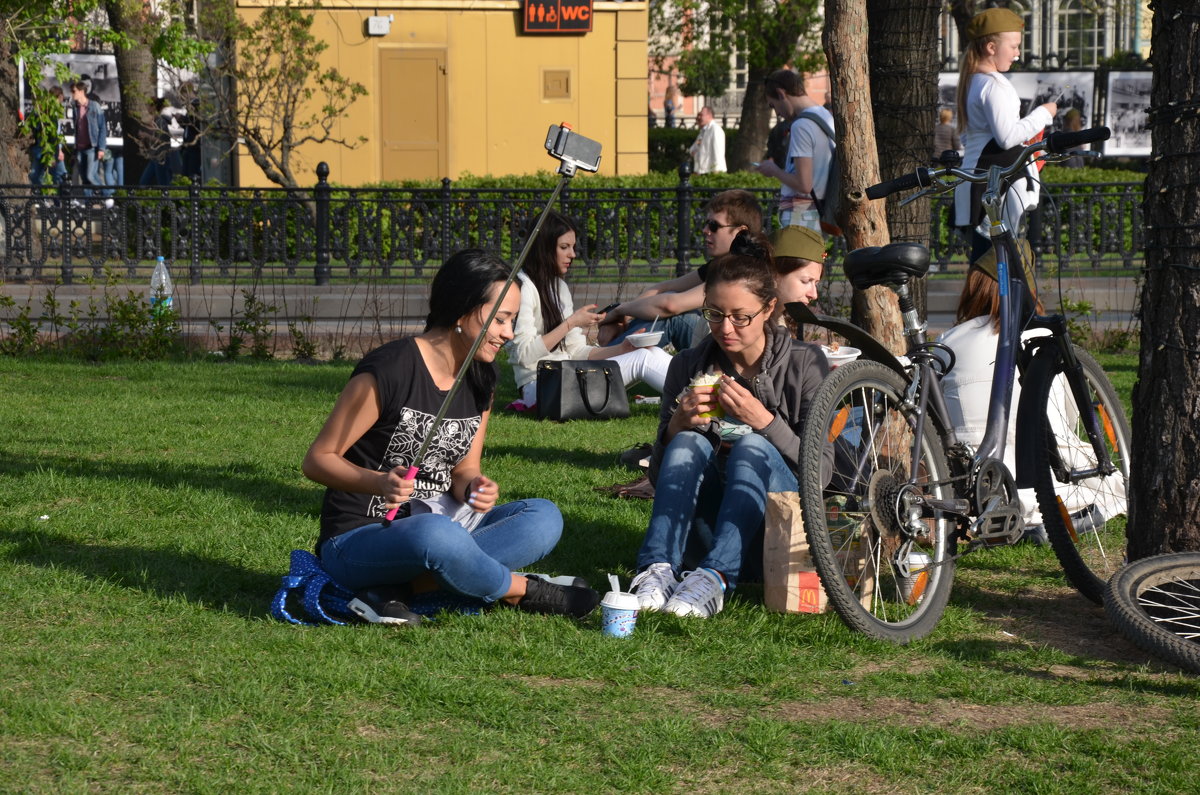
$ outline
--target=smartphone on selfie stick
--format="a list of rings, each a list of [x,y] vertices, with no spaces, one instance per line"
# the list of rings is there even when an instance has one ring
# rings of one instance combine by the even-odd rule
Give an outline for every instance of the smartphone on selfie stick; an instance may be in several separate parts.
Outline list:
[[[557,172],[561,176],[524,245],[491,309],[460,368],[451,387],[447,392],[424,440],[403,479],[412,480],[417,476],[420,463],[427,451],[435,432],[440,425],[473,360],[509,288],[515,279],[551,208],[568,181],[581,169],[591,172],[598,171],[601,153],[601,144],[575,133],[568,124],[550,125],[545,142],[545,147],[549,155],[561,161]],[[399,509],[398,505],[386,514],[386,522],[392,521]]]

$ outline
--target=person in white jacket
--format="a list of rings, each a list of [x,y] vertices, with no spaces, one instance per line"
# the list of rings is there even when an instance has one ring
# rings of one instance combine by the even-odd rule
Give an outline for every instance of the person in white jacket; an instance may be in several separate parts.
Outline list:
[[[723,173],[727,171],[725,155],[725,134],[721,126],[715,122],[714,113],[710,106],[704,106],[696,117],[700,131],[689,150],[693,163],[693,173],[700,175],[712,173]]]
[[[1010,164],[1015,161],[1024,144],[1051,124],[1057,112],[1056,102],[1042,104],[1025,117],[1020,117],[1020,97],[1004,74],[1020,56],[1024,22],[1016,13],[1004,8],[991,8],[975,16],[966,27],[968,41],[962,57],[957,94],[958,124],[965,150],[963,167],[968,169]],[[955,190],[956,226],[972,229],[972,261],[981,256],[990,244],[981,204],[984,186],[962,183]],[[1039,192],[1035,167],[1031,165],[1029,178],[1016,180],[1009,190],[1005,218],[1014,234],[1026,210],[1036,208]]]
[[[955,353],[955,365],[941,380],[951,422],[959,439],[977,447],[985,435],[999,335],[999,307],[996,256],[990,250],[970,266],[956,313],[956,324],[937,339]],[[1124,483],[1120,478],[1084,479],[1060,490],[1066,509],[1073,514],[1087,513],[1094,507],[1105,521],[1127,514],[1127,496]],[[1075,429],[1078,412],[1064,377],[1058,376],[1050,391],[1050,414],[1052,426],[1062,459],[1081,467],[1090,451]],[[1020,489],[1018,493],[1026,527],[1025,538],[1036,543],[1047,543],[1034,489]],[[1018,380],[1013,386],[1003,463],[1015,474],[1016,411],[1021,395],[1021,385]],[[1044,329],[1024,331],[1022,339],[1050,333]],[[1027,261],[1032,262],[1032,253],[1022,240]],[[1036,310],[1042,313],[1040,301]]]
[[[659,346],[636,348],[628,340],[616,345],[601,347],[590,345],[582,329],[600,322],[604,317],[593,303],[574,310],[570,291],[564,279],[576,255],[577,229],[568,219],[553,210],[547,216],[519,277],[521,284],[521,302],[512,340],[509,344],[509,359],[520,396],[518,410],[525,410],[536,405],[536,365],[543,360],[611,359],[618,363],[626,386],[641,381],[661,393],[671,356]]]

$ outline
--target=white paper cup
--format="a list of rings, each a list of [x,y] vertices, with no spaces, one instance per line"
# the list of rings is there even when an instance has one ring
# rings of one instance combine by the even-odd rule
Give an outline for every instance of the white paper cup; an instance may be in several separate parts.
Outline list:
[[[609,591],[601,601],[602,617],[602,631],[605,636],[622,638],[632,636],[637,618],[639,603],[636,595],[628,592]]]
[[[648,331],[631,334],[625,338],[635,347],[651,347],[659,344],[663,335],[662,331]]]
[[[835,350],[822,344],[822,349],[830,366],[835,368],[840,365],[856,360],[861,354],[861,350],[855,347],[847,346],[841,346]]]

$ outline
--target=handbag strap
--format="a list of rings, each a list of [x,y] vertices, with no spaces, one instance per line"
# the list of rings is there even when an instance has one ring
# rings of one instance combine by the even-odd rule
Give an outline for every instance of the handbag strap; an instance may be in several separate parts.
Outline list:
[[[611,370],[605,366],[597,368],[604,373],[605,380],[604,403],[597,409],[592,406],[589,396],[589,391],[587,387],[587,374],[592,371],[588,368],[576,368],[576,375],[579,383],[581,398],[586,408],[590,414],[596,415],[602,412],[606,409],[611,396]]]

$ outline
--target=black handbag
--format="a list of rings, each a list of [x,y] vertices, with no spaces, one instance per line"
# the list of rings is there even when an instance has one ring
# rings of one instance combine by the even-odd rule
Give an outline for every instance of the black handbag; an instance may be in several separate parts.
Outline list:
[[[577,419],[603,419],[628,417],[630,413],[627,396],[619,365],[615,361],[599,359],[595,360],[541,360],[537,366],[537,405],[539,418],[562,422]]]

